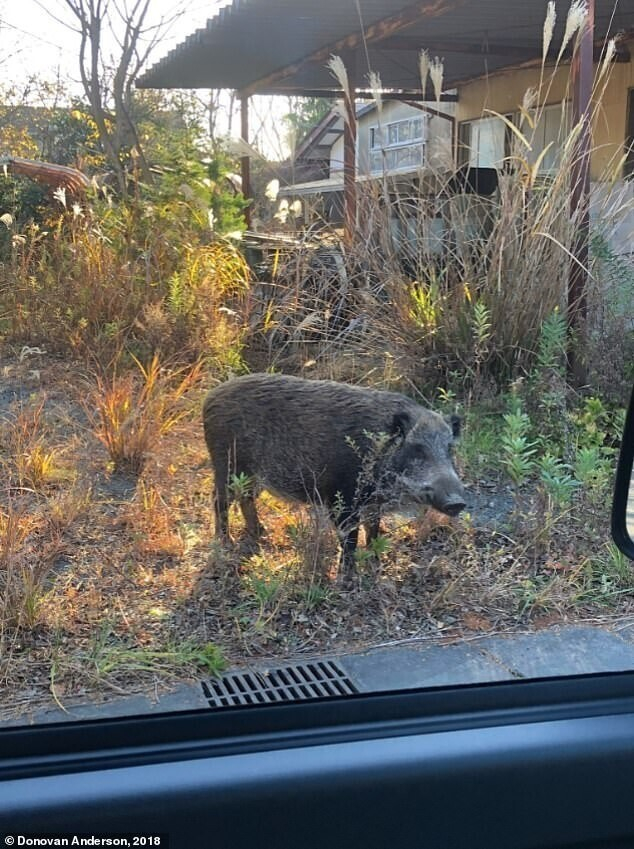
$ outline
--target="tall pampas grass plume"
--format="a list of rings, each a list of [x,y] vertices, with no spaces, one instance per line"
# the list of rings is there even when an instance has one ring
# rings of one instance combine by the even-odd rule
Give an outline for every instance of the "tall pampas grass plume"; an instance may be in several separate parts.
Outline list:
[[[428,51],[424,49],[419,52],[419,67],[421,83],[421,87],[423,100],[425,101],[427,85],[427,80],[429,72],[430,61]]]
[[[368,75],[369,87],[372,93],[372,96],[376,104],[379,115],[381,115],[383,103],[382,102],[382,86],[380,76],[377,72],[371,71]]]
[[[564,34],[558,55],[557,62],[559,62],[566,48],[575,34],[581,30],[588,16],[588,8],[585,0],[573,0],[568,12]]]
[[[345,96],[350,97],[350,89],[348,76],[346,67],[340,56],[332,55],[327,64],[327,66],[340,85],[343,91]]]
[[[554,0],[549,0],[543,27],[542,63],[542,67],[544,63],[551,45],[556,21],[556,12]]]
[[[444,61],[438,57],[434,57],[429,66],[429,75],[431,79],[437,103],[439,104],[442,92],[444,73]]]

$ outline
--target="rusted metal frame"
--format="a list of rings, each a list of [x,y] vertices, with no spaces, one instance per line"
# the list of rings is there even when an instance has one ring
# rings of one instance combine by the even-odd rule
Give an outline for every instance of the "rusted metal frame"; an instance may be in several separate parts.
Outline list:
[[[445,113],[428,106],[422,102],[405,101],[405,103],[413,108],[429,113],[435,117],[447,120],[455,124],[456,120],[455,116]],[[387,101],[392,99],[389,95],[383,99]]]
[[[530,59],[492,69],[475,76],[471,76],[456,78],[446,78],[444,82],[445,88],[454,88],[463,85],[484,80],[490,81],[501,75],[516,71],[541,67],[542,58],[537,56]],[[612,59],[616,62],[630,62],[630,54],[625,42],[634,36],[634,30],[628,30],[617,37],[617,56],[620,52],[624,58]],[[606,37],[602,36],[595,39],[593,45],[593,58],[597,61],[596,57],[603,58],[606,42]],[[555,59],[546,61],[545,68],[549,70],[555,70],[560,64]],[[565,52],[561,62],[565,63],[570,60],[570,56]]]
[[[32,160],[21,157],[6,156],[0,158],[0,165],[10,169],[12,173],[25,176],[36,182],[46,185],[53,189],[62,188],[68,191],[73,196],[83,196],[91,184],[90,179],[82,172],[74,168],[44,161]]]
[[[464,4],[468,0],[426,0],[414,4],[365,28],[354,32],[334,42],[319,48],[300,60],[282,67],[262,78],[254,81],[248,86],[241,90],[240,95],[249,95],[269,89],[282,80],[296,75],[308,65],[325,65],[332,55],[349,54],[364,45],[390,36],[415,23],[420,23],[421,19],[442,16]]]
[[[272,95],[314,97],[320,97],[332,99],[339,99],[344,96],[343,89],[323,88],[305,88],[301,86],[293,86],[295,87],[267,88],[257,92],[263,95]],[[408,90],[388,91],[384,90],[381,93],[383,98],[398,101],[409,101],[418,100],[422,102],[429,100],[429,95],[424,100],[421,90]],[[371,89],[356,89],[357,100],[374,100],[375,94]],[[458,96],[454,94],[446,94],[442,93],[438,102],[445,103],[458,103]]]
[[[568,284],[568,374],[576,382],[585,383],[585,370],[576,350],[579,336],[584,333],[587,317],[587,292],[590,222],[590,159],[592,132],[592,94],[593,80],[594,0],[587,0],[587,16],[577,49],[574,54],[571,69],[573,96],[573,126],[581,125],[576,143],[571,172],[571,214],[575,220],[575,240]]]
[[[245,199],[251,199],[250,158],[248,154],[241,157],[241,173],[242,193]],[[242,96],[240,106],[241,138],[249,145],[249,96]],[[251,227],[251,209],[250,204],[244,208],[244,217],[247,228]]]
[[[521,61],[523,57],[528,60],[537,58],[535,47],[488,41],[474,42],[469,43],[451,40],[428,40],[420,36],[397,35],[384,39],[374,45],[374,49],[380,51],[400,51],[417,52],[424,48],[428,50],[450,53],[492,56],[507,56],[514,57]],[[629,50],[624,42],[620,41],[616,46],[616,51],[612,61],[619,63],[629,62],[631,57]],[[605,46],[604,39],[600,39],[594,42],[594,62],[602,61]],[[557,48],[551,48],[547,59],[556,60],[558,56]],[[564,58],[570,58],[570,48],[564,52]]]

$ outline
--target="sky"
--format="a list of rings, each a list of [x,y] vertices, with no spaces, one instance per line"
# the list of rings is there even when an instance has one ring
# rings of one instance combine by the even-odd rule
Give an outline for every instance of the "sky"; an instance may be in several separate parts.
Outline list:
[[[55,18],[63,20],[71,24],[73,19],[63,0],[0,0],[0,53],[5,81],[21,82],[34,72],[53,80],[59,73],[62,78],[71,81],[78,81],[77,59],[78,36]],[[225,3],[212,0],[188,0],[186,13],[173,24],[150,58],[150,64],[156,61],[195,30],[203,26],[208,18],[213,17],[217,8]],[[165,15],[170,16],[177,4],[172,0],[151,0],[147,21],[155,24]],[[48,14],[45,8],[53,14]]]
[[[69,26],[73,24],[73,18],[63,0],[0,0],[0,83],[6,85],[17,84],[21,90],[33,73],[51,82],[60,77],[69,95],[84,96],[79,80],[78,61],[79,37]],[[151,66],[198,28],[202,28],[221,6],[227,5],[231,0],[151,0],[147,20],[148,25],[156,24],[165,16],[170,18],[178,6],[187,10],[170,27],[156,46],[144,68]],[[279,125],[279,117],[288,111],[288,104],[268,98],[252,98],[252,126],[258,128],[258,139],[250,139],[271,159],[281,159],[288,153],[285,140],[276,129]],[[132,0],[116,0],[119,5],[130,4]],[[112,42],[112,50],[116,53],[116,44]],[[232,136],[238,134],[235,125]],[[227,130],[220,126],[220,133]]]

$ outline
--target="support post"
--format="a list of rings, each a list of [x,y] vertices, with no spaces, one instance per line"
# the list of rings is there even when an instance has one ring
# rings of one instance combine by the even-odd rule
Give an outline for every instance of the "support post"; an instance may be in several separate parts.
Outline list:
[[[581,124],[571,171],[571,213],[576,223],[576,233],[568,286],[568,376],[581,385],[586,382],[585,368],[576,349],[575,340],[579,343],[585,330],[587,318],[587,286],[589,255],[590,205],[590,159],[592,128],[593,47],[594,39],[594,0],[587,0],[587,17],[578,48],[574,54],[571,68],[573,95],[573,125]]]
[[[345,110],[344,131],[344,233],[346,241],[349,245],[353,241],[356,230],[357,216],[356,157],[357,125],[356,116],[354,55],[352,55],[346,63],[349,83],[349,92],[344,92],[344,106]]]
[[[241,157],[241,171],[242,193],[245,199],[249,200],[251,196],[250,163],[250,156],[245,151],[245,155]],[[240,99],[241,137],[248,146],[249,142],[249,99],[248,95],[242,95]],[[247,228],[251,227],[251,210],[250,205],[244,208],[244,216]]]

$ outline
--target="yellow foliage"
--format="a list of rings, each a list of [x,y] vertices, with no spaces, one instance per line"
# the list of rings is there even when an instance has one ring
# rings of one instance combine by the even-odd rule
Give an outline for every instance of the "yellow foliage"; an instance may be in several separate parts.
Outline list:
[[[38,152],[38,146],[26,129],[0,123],[0,150],[5,155],[9,155],[18,156],[26,158],[37,158]]]

